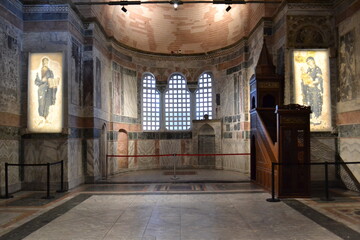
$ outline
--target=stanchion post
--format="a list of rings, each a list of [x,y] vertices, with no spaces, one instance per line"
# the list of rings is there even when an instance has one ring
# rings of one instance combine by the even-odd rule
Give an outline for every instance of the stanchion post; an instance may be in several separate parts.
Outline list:
[[[278,202],[281,200],[277,198],[275,198],[275,164],[276,163],[272,162],[271,171],[271,183],[272,193],[272,197],[267,199],[266,200],[266,201],[271,202]]]
[[[47,163],[46,167],[47,165],[47,196],[44,197],[44,199],[48,199],[52,198],[50,195],[50,163]]]
[[[5,198],[9,198],[8,182],[8,163],[5,163]]]
[[[64,191],[64,160],[61,160],[61,191],[65,192]]]
[[[326,160],[324,166],[325,182],[325,199],[323,200],[327,201],[331,201],[335,199],[331,199],[329,196],[329,191],[328,176],[328,163]]]
[[[65,192],[64,185],[64,160],[62,160],[61,163],[61,170],[60,168],[61,172],[61,176],[60,183],[61,187],[60,185],[60,190],[56,191],[59,193]]]
[[[176,154],[173,154],[174,159],[173,163],[174,161],[173,175],[174,176],[170,178],[173,180],[177,180],[180,178],[176,176]]]

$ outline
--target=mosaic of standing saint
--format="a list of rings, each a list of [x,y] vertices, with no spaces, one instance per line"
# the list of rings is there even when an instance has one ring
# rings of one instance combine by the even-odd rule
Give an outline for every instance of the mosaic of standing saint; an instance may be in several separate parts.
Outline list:
[[[331,130],[330,102],[329,69],[328,50],[297,50],[299,51],[294,51],[293,58],[295,93],[295,103],[307,106],[311,106],[312,113],[310,118],[311,130]]]
[[[46,132],[53,133],[62,131],[62,57],[62,53],[31,53],[29,59],[29,68],[28,91],[28,129],[32,132]]]

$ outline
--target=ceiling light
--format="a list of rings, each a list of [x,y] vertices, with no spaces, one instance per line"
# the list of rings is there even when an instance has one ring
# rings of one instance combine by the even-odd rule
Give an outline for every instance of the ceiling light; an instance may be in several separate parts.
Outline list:
[[[120,9],[125,13],[127,12],[127,10],[124,6]]]
[[[226,12],[229,12],[231,10],[231,6],[229,6],[226,8]]]
[[[176,2],[174,2],[173,6],[176,11],[178,7],[178,3]]]

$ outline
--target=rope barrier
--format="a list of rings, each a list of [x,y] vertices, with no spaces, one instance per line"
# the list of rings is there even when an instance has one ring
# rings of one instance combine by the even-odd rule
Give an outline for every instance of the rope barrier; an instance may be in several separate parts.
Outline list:
[[[218,154],[214,153],[208,154],[177,154],[173,153],[175,154],[165,154],[147,155],[106,155],[106,163],[109,157],[174,157],[173,164],[173,176],[170,178],[173,180],[178,180],[179,178],[180,177],[176,176],[176,165],[177,161],[175,157],[180,156],[248,156],[251,154],[249,153],[236,153]]]
[[[106,157],[161,157],[178,156],[231,156],[240,155],[250,156],[250,153],[229,153],[227,154],[166,154],[148,155],[106,155]]]

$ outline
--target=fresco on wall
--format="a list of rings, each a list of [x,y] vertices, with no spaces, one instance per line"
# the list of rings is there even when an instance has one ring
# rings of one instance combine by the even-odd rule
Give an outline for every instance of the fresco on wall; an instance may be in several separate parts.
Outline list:
[[[0,112],[10,112],[14,113],[19,114],[20,108],[20,55],[21,51],[20,30],[19,30],[0,19],[0,74],[1,78],[0,83]]]
[[[329,55],[327,50],[297,50],[293,52],[293,60],[295,92],[295,99],[296,103],[307,106],[311,106],[312,113],[310,119],[311,131],[324,131],[331,130],[330,98],[329,63]]]
[[[358,87],[355,80],[355,68],[354,45],[355,40],[354,31],[351,31],[346,34],[340,37],[339,58],[339,80],[338,93],[337,91],[338,97],[338,102],[343,102],[352,100],[356,98],[357,96]]]
[[[56,133],[61,132],[62,128],[62,88],[63,80],[62,75],[63,57],[62,53],[30,53],[29,57],[28,94],[28,130],[31,132],[39,132]]]
[[[83,105],[86,106],[93,106],[94,100],[94,90],[93,71],[93,60],[85,60],[83,64]]]
[[[82,53],[80,45],[75,39],[72,39],[72,52],[70,61],[71,61],[70,67],[71,75],[71,103],[77,105],[81,106],[83,104],[81,103],[82,97],[82,86],[81,71]]]
[[[101,109],[101,63],[99,59],[97,57],[96,60],[96,70],[95,87],[95,94],[96,92],[95,98],[96,96],[95,103],[95,107]]]

